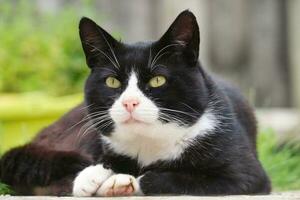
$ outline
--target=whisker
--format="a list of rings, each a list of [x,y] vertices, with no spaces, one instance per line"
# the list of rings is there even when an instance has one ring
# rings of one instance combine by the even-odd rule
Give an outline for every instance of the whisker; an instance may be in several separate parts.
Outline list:
[[[153,64],[152,64],[150,69],[151,69],[152,72],[156,67],[155,65],[158,60],[163,56],[168,53],[169,53],[169,51],[165,51],[167,52],[161,53],[154,61],[153,59]]]
[[[110,50],[114,58],[116,63],[117,63],[119,69],[120,67],[120,65],[114,52],[113,49],[110,44],[107,40],[103,33],[100,31],[99,32],[103,37],[105,40],[105,41],[109,47]]]
[[[104,129],[108,127],[109,125],[113,124],[113,121],[109,120],[111,121],[108,121],[102,124],[102,125],[96,128],[100,129]]]
[[[92,114],[88,114],[85,116],[78,122],[73,125],[64,131],[69,131],[81,123],[85,121],[90,120],[90,118],[89,117],[97,113],[90,113]],[[90,104],[89,106],[91,106]]]
[[[96,117],[100,115],[100,118],[102,116],[103,118],[106,114],[107,116],[107,112],[100,113],[96,112],[92,113],[91,113],[85,116],[81,121],[76,124],[78,124],[84,121],[88,120],[88,122],[87,122],[82,126],[84,127],[87,123],[92,122],[90,121],[92,117]]]
[[[92,123],[92,125],[86,128],[84,132],[82,133],[84,134],[80,134],[80,138],[84,138],[89,132],[92,128],[94,128],[98,125],[105,121],[110,120],[110,119],[106,117],[108,116],[101,116],[104,118],[99,118],[96,123]]]
[[[101,50],[95,46],[90,44],[91,43],[85,42],[84,43],[92,47],[96,50],[100,52],[101,53],[96,55],[96,56],[101,54],[104,55],[108,60],[109,58],[109,60],[113,65],[114,66],[118,69],[120,68],[117,66],[117,65],[110,56],[109,56]]]
[[[83,110],[93,106],[95,104],[93,103],[85,106],[84,106],[78,110]]]
[[[150,63],[151,65],[152,59],[152,46],[150,46],[149,55],[148,61],[148,65],[146,66],[151,66]]]
[[[164,120],[168,122],[173,121],[177,122],[179,124],[177,125],[183,126],[187,126],[187,122],[186,122],[183,120],[167,114],[165,113],[161,113],[161,116],[160,114],[159,118]]]
[[[150,63],[150,66],[149,66],[152,71],[153,66],[154,66],[158,59],[157,58],[157,57],[161,58],[159,57],[162,52],[166,49],[173,46],[177,46],[181,44],[170,44],[168,45],[167,45],[158,51],[158,52]]]
[[[167,68],[167,66],[162,64],[158,64],[160,65],[155,65],[153,66],[152,71],[153,71],[158,67],[163,67]]]
[[[198,114],[201,114],[199,112],[187,104],[183,102],[179,102],[190,109],[194,112]]]
[[[198,117],[189,113],[183,111],[171,109],[165,108],[158,108],[164,111],[167,111],[176,113],[180,113],[194,118],[198,118]]]
[[[112,75],[113,73],[116,77],[117,75],[117,74],[114,70],[104,67],[101,68],[110,72],[112,72]]]
[[[92,125],[92,122],[91,121],[87,121],[80,129],[78,135],[77,134],[77,139],[76,139],[79,144],[81,140],[82,140],[83,136],[82,132],[83,133],[82,131],[87,128],[88,128],[89,125]]]
[[[65,132],[69,131],[81,123],[87,120],[89,120],[85,117],[83,118],[81,118],[83,119],[73,125],[64,131],[67,131]]]

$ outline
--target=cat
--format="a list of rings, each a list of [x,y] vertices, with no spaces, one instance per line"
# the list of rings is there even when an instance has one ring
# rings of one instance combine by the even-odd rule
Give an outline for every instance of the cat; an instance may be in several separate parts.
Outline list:
[[[200,39],[199,29],[196,18],[188,9],[180,13],[168,29],[158,41],[126,44],[116,40],[107,32],[90,19],[83,17],[79,25],[80,38],[90,72],[85,85],[85,98],[83,103],[72,110],[56,122],[43,130],[29,144],[9,150],[1,159],[1,181],[10,185],[20,194],[51,195],[96,196],[157,195],[226,195],[249,194],[268,194],[271,189],[271,184],[258,159],[256,148],[256,120],[252,109],[236,88],[205,71],[198,60]]]

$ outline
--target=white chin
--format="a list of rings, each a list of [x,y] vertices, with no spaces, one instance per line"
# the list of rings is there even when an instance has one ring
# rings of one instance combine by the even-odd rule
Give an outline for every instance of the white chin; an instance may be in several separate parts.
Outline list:
[[[129,118],[131,119],[124,120],[124,121],[120,123],[123,125],[131,125],[146,124],[150,124],[142,120],[133,118]]]

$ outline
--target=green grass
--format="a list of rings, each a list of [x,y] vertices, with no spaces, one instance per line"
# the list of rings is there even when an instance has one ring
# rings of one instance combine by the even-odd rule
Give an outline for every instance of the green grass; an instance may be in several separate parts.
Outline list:
[[[72,95],[64,97],[51,98],[43,95],[33,93],[35,94],[17,95],[19,96],[9,95],[5,96],[1,95],[0,100],[0,153],[4,152],[12,147],[23,144],[31,140],[38,130],[55,120],[68,110],[80,102],[82,99],[82,95]],[[270,130],[262,130],[259,135],[258,140],[258,147],[259,157],[263,165],[271,179],[272,180],[273,190],[277,191],[296,190],[300,190],[300,147],[295,145],[289,145],[279,146],[275,134]],[[6,194],[11,192],[8,187],[0,183],[0,194]]]
[[[9,194],[13,194],[13,191],[9,188],[10,187],[0,182],[0,195]]]
[[[284,145],[278,145],[277,139],[274,133],[270,129],[262,132],[259,136],[258,141],[258,147],[259,157],[264,167],[271,179],[274,190],[278,191],[295,190],[300,190],[300,147],[299,143],[287,143]]]

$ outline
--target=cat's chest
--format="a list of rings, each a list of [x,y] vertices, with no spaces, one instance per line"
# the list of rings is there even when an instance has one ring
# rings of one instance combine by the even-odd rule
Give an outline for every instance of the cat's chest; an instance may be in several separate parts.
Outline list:
[[[119,154],[129,156],[130,158],[137,159],[140,165],[146,166],[158,160],[175,159],[182,153],[184,144],[181,138],[185,135],[186,130],[173,126],[157,127],[138,126],[133,127],[123,127],[118,128],[112,133],[110,137],[104,137],[104,140],[113,151]]]
[[[138,161],[139,165],[143,166],[147,166],[157,161],[175,160],[179,158],[185,150],[197,136],[203,136],[213,129],[216,125],[214,119],[209,115],[203,115],[192,127],[181,127],[175,124],[167,124],[145,125],[132,125],[121,127],[116,127],[109,137],[103,136],[103,140],[111,150],[118,154],[127,156]]]

